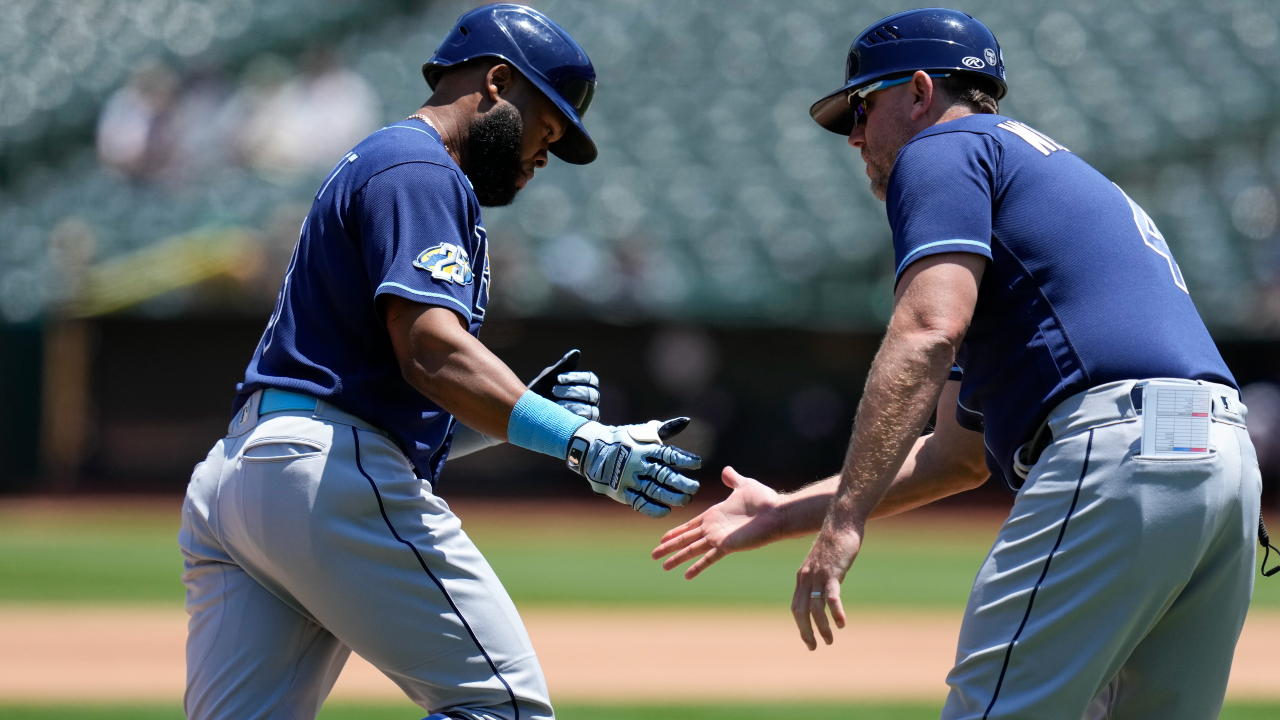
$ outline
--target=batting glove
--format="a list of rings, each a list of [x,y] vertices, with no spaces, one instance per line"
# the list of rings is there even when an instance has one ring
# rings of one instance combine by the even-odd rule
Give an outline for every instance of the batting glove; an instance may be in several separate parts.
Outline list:
[[[531,390],[554,401],[571,412],[588,420],[598,420],[600,416],[599,408],[600,394],[598,377],[592,372],[574,372],[582,355],[579,350],[574,349],[565,354],[560,360],[541,371],[527,386]],[[448,459],[455,459],[504,443],[500,440],[483,434],[467,426],[459,424],[455,431]]]
[[[599,381],[596,375],[590,372],[575,372],[581,356],[580,350],[574,349],[565,354],[561,359],[541,372],[527,387],[536,393],[553,401],[577,415],[592,421],[598,421],[600,416],[599,407],[600,398]]]
[[[629,505],[636,511],[653,518],[662,518],[669,514],[672,506],[687,506],[700,484],[676,471],[700,468],[701,458],[664,442],[684,429],[689,422],[689,418],[678,418],[664,422],[655,420],[642,425],[608,426],[595,422],[587,422],[575,431],[569,444],[566,462],[569,468],[587,478],[595,492]]]

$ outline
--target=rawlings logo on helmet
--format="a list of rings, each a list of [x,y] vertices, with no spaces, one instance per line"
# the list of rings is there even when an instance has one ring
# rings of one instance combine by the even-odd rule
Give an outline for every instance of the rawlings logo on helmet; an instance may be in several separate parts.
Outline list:
[[[467,251],[458,245],[450,243],[442,243],[424,250],[413,262],[414,266],[430,272],[433,279],[464,285],[472,283],[474,278]]]
[[[985,64],[982,59],[972,56],[967,56],[962,59],[962,64],[969,68],[978,69],[985,67]]]

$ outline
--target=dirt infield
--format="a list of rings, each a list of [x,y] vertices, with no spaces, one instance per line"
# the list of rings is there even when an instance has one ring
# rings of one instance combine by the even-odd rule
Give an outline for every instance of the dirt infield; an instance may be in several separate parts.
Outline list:
[[[942,681],[953,655],[959,616],[948,613],[862,611],[854,615],[849,628],[839,632],[836,645],[809,654],[800,643],[786,611],[696,611],[674,616],[652,610],[607,612],[536,610],[523,613],[547,674],[553,699],[562,702],[639,702],[781,700],[940,700],[946,691]],[[8,606],[0,606],[0,702],[175,702],[182,698],[186,615],[180,609],[109,606]],[[1280,658],[1273,650],[1280,645],[1280,612],[1253,612],[1237,652],[1229,693],[1233,699],[1280,700]],[[351,701],[401,698],[398,689],[371,666],[353,656],[334,690],[334,697]],[[629,674],[606,671],[623,663],[662,673],[663,696],[644,694]]]

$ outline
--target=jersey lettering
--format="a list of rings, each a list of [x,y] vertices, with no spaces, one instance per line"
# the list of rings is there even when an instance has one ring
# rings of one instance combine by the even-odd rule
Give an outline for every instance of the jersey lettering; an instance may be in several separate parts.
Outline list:
[[[481,226],[477,225],[474,230],[477,242],[476,248],[484,248],[485,255],[481,277],[481,283],[472,315],[473,320],[483,321],[487,310],[487,304],[489,297],[491,275],[489,259],[487,253],[487,231]]]
[[[1116,187],[1125,198],[1131,209],[1134,221],[1146,245],[1166,260],[1176,286],[1183,291],[1189,293],[1185,280],[1165,239],[1147,213],[1117,185]]]
[[[1066,148],[1042,133],[1020,122],[1009,120],[997,124],[998,127],[1013,133],[1025,141],[1038,151],[1047,156],[1056,150],[1071,152]]]

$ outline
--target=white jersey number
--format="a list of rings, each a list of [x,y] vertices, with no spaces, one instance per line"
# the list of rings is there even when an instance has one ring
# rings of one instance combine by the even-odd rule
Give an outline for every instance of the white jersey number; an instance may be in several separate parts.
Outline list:
[[[1166,260],[1176,286],[1183,291],[1189,293],[1184,277],[1165,239],[1149,215],[1117,185],[1117,188],[1125,198],[1131,209],[1134,221],[1146,245],[1159,255]]]

